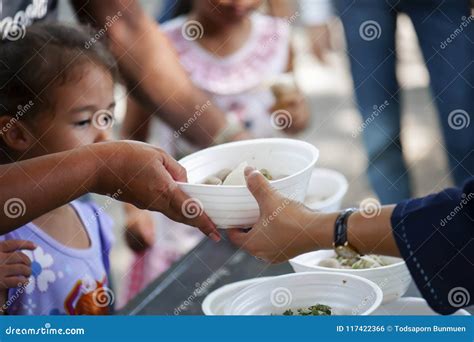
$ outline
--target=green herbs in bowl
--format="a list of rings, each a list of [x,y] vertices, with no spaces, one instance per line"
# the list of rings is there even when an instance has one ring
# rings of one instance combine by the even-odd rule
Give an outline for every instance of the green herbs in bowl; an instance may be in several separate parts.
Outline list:
[[[300,308],[295,310],[291,309],[284,311],[282,315],[287,316],[330,316],[332,315],[332,311],[331,307],[326,305],[321,304],[317,304],[306,308]]]

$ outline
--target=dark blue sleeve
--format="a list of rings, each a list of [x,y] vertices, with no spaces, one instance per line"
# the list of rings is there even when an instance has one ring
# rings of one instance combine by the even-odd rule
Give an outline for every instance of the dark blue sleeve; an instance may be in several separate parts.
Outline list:
[[[451,188],[439,193],[422,198],[404,201],[396,206],[391,219],[394,237],[402,255],[418,288],[431,307],[436,311],[442,314],[451,314],[460,308],[474,304],[474,178],[471,178],[462,189]]]

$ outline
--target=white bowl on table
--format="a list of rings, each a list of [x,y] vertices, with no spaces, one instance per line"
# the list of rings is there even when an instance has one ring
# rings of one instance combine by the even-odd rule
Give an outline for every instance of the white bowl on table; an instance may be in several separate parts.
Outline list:
[[[187,170],[188,178],[188,183],[178,182],[179,187],[189,196],[197,202],[216,225],[219,228],[250,227],[258,221],[259,211],[257,203],[245,185],[234,186],[230,185],[216,185],[200,184],[203,180],[225,168],[232,169],[244,161],[258,169],[266,168],[273,176],[289,175],[283,178],[271,181],[272,186],[284,196],[303,202],[311,175],[313,169],[319,155],[318,149],[312,145],[303,141],[290,139],[271,138],[273,139],[258,139],[235,142],[220,145],[205,149],[183,158],[178,162]],[[187,212],[186,208],[182,209]],[[195,211],[190,214],[194,215]]]
[[[341,173],[334,170],[323,168],[317,168],[313,170],[304,203],[309,209],[325,212],[331,212],[339,210],[341,207],[342,201],[348,189],[348,182],[345,176]]]
[[[227,308],[230,304],[235,296],[243,289],[258,282],[272,278],[273,277],[258,277],[235,282],[223,286],[215,290],[207,295],[202,303],[202,310],[205,315],[223,315],[227,312]]]
[[[321,304],[330,306],[334,315],[368,315],[378,308],[382,301],[382,292],[376,284],[362,277],[340,273],[314,272],[288,274],[267,279],[245,288],[239,292],[228,307],[226,314],[231,315],[280,315],[285,311],[289,309],[307,308],[317,304]]]
[[[375,268],[361,269],[342,269],[317,266],[321,260],[329,258],[335,255],[334,250],[318,250],[320,251],[311,252],[300,255],[290,260],[289,261],[295,272],[326,272],[341,273],[360,276],[376,283],[381,289],[383,293],[383,303],[387,303],[398,299],[406,293],[410,284],[412,279],[408,269],[403,259],[394,257],[382,256],[383,260],[390,265]]]

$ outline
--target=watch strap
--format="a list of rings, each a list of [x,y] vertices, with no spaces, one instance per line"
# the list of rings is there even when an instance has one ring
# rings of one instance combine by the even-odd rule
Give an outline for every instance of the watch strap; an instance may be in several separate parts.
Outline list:
[[[335,222],[334,233],[334,247],[343,246],[347,244],[347,227],[348,229],[347,224],[349,216],[358,210],[354,208],[350,208],[341,212],[338,216]]]

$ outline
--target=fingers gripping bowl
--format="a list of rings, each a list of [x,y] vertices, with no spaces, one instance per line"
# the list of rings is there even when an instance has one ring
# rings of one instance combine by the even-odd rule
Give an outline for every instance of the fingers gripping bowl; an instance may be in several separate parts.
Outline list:
[[[319,155],[318,150],[313,145],[299,140],[274,138],[276,139],[256,139],[224,144],[206,149],[187,156],[178,162],[187,170],[188,178],[188,183],[178,182],[179,187],[194,200],[183,205],[183,215],[196,216],[203,210],[219,228],[249,227],[257,222],[259,215],[259,209],[257,203],[245,185],[219,185],[201,184],[207,177],[217,174],[224,169],[233,169],[243,162],[258,169],[265,169],[275,175],[288,175],[277,180],[271,181],[272,186],[283,195],[292,199],[302,202],[305,197],[311,174]],[[200,208],[196,211],[196,202]]]

